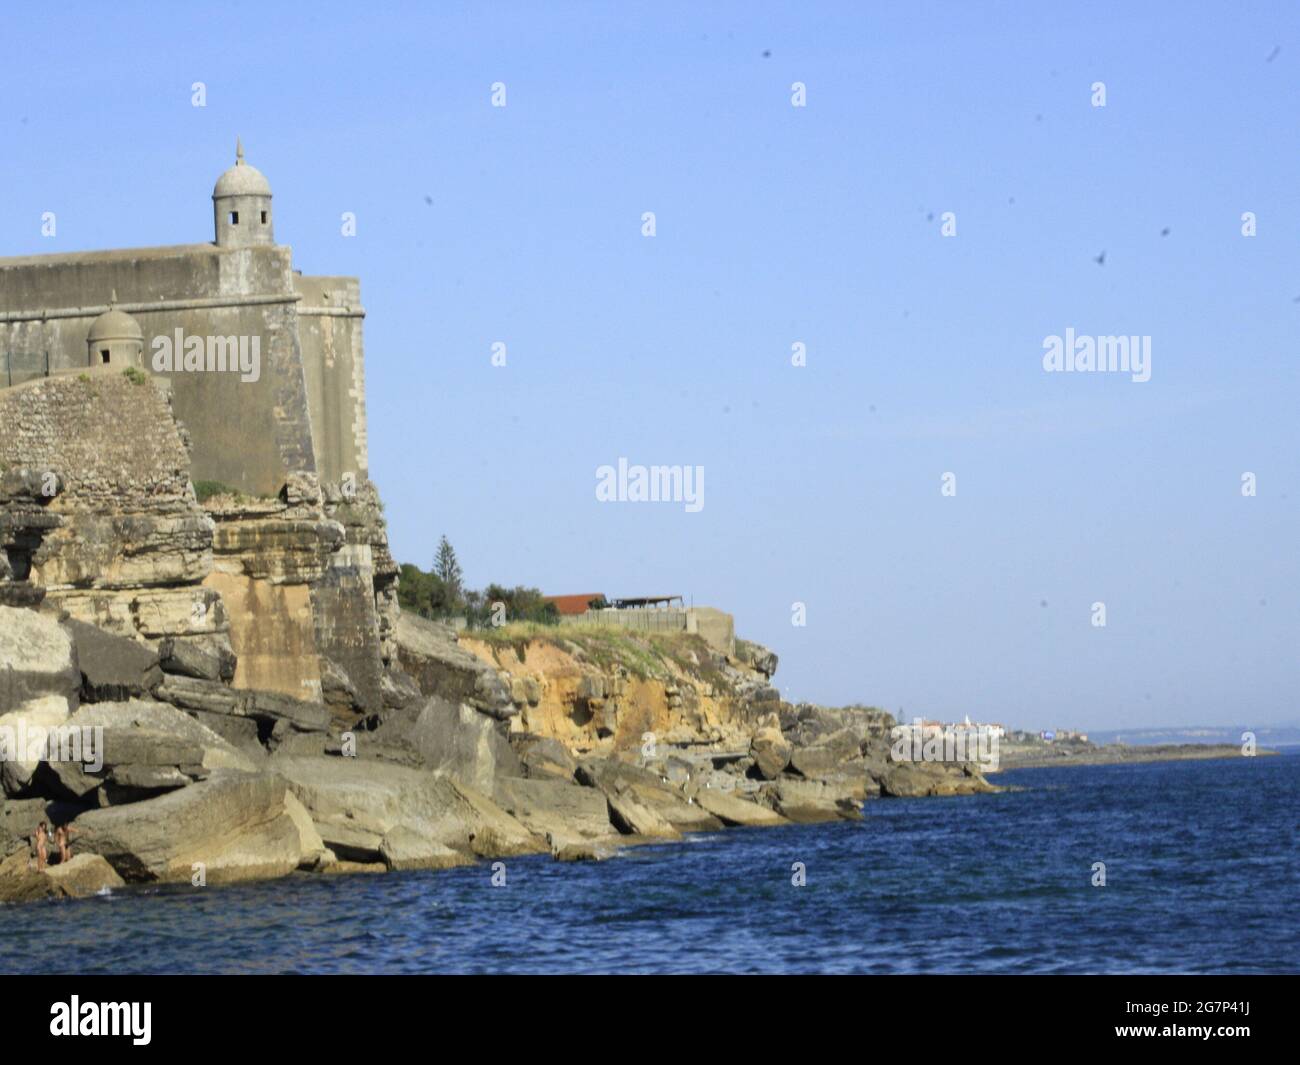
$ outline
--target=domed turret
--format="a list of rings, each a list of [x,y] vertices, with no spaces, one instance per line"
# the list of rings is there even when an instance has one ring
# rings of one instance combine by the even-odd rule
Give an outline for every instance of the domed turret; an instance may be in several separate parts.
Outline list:
[[[142,367],[144,342],[143,332],[134,317],[116,308],[116,293],[114,293],[108,310],[97,317],[92,323],[87,335],[88,365],[95,367],[109,366],[115,368]]]
[[[241,141],[237,141],[236,163],[220,176],[214,188],[213,195],[216,244],[220,246],[241,247],[274,244],[270,184],[262,173],[245,162]]]

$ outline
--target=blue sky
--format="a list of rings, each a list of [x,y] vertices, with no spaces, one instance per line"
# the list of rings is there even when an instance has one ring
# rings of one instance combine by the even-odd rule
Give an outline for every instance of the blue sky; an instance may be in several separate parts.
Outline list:
[[[5,5],[10,58],[0,70],[0,227],[5,255],[211,240],[211,183],[231,161],[236,134],[275,189],[277,235],[307,273],[359,275],[365,300],[371,472],[385,497],[395,555],[428,566],[439,534],[451,537],[471,583],[529,583],[549,592],[676,593],[733,611],[740,633],[777,649],[786,697],[1039,727],[1295,720],[1300,599],[1296,329],[1300,324],[1300,191],[1292,126],[1300,107],[1300,18],[1292,4],[1173,4],[313,4],[305,15],[244,1],[198,10],[137,5]],[[705,467],[705,508],[596,501],[595,467],[628,461]],[[1152,378],[1043,372],[1043,339],[1065,332],[1151,336]],[[57,212],[58,238],[41,238],[41,212]],[[190,106],[193,82],[207,83],[207,107]],[[343,211],[357,213],[357,236],[339,234]],[[807,107],[791,107],[793,82],[807,85]],[[1258,496],[1240,494],[1244,471],[1258,476]],[[807,366],[791,366],[792,343],[807,344]],[[491,107],[492,83],[505,83],[507,107]],[[507,344],[507,366],[490,365],[495,341]],[[640,235],[644,211],[656,213],[656,236]],[[939,494],[944,472],[957,475],[957,495]],[[1257,216],[1258,236],[1241,236],[1245,211]],[[956,214],[956,236],[941,236],[943,212]],[[807,626],[791,625],[794,602],[806,603]],[[1095,81],[1106,83],[1106,107],[1091,106]],[[1106,603],[1106,627],[1090,624],[1096,601]]]

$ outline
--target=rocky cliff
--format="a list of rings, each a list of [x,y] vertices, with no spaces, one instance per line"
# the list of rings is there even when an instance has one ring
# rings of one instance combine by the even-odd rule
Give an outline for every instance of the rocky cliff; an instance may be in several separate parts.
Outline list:
[[[890,755],[891,716],[879,710],[786,704],[772,685],[776,654],[741,639],[725,654],[693,634],[640,634],[619,629],[508,627],[458,637],[444,626],[400,613],[379,496],[369,484],[321,484],[312,473],[292,473],[274,497],[254,498],[207,484],[201,502],[191,481],[185,430],[173,419],[166,391],[131,375],[99,373],[46,379],[0,394],[0,819],[0,900],[79,894],[144,882],[214,883],[309,872],[433,868],[541,851],[565,860],[603,858],[622,846],[733,826],[860,818],[866,799],[990,790],[972,765],[898,763]],[[74,860],[36,869],[34,843],[38,823],[72,825]]]

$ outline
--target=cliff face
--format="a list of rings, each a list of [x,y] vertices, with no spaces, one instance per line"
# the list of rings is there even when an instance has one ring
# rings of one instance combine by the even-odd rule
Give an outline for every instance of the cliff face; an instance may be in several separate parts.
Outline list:
[[[167,393],[149,380],[100,372],[56,377],[0,392],[0,425],[0,601],[18,604],[45,601],[73,617],[153,645],[167,638],[238,659],[233,684],[319,702],[328,696],[361,712],[378,710],[393,640],[396,576],[377,493],[368,482],[322,487],[313,473],[290,473],[276,498],[218,494],[200,505],[192,488],[187,434],[173,417]]]

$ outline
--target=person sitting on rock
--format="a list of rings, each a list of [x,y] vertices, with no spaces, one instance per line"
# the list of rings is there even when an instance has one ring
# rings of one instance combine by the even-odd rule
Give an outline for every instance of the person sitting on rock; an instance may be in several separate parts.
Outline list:
[[[38,872],[44,872],[47,860],[47,851],[48,835],[45,822],[41,821],[38,825],[34,837]]]

